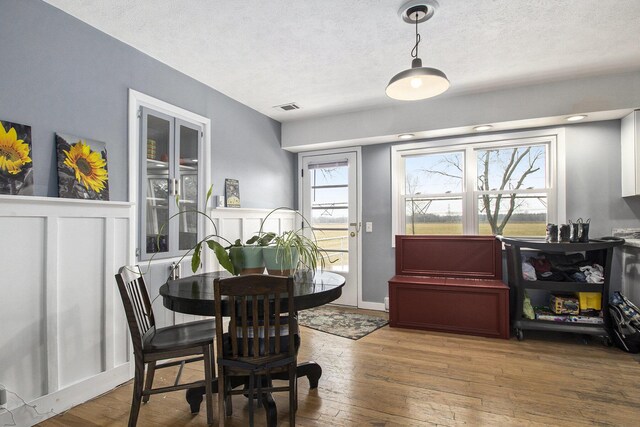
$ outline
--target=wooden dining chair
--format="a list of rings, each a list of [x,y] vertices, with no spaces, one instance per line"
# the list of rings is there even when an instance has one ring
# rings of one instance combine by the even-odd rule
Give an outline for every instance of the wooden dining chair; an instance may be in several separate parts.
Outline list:
[[[215,279],[214,284],[215,306],[216,313],[222,313],[222,298],[228,298],[229,318],[227,332],[224,332],[222,316],[216,316],[218,379],[218,405],[220,426],[224,425],[224,414],[232,415],[231,395],[244,394],[249,396],[249,423],[253,427],[254,411],[254,397],[260,402],[264,393],[289,392],[289,418],[291,427],[295,425],[295,414],[297,407],[297,386],[296,382],[297,350],[300,342],[298,334],[293,295],[293,278],[267,275],[249,275],[222,279]],[[234,376],[248,377],[248,389],[232,390],[230,378]],[[288,386],[273,386],[271,374],[288,372]]]
[[[133,344],[135,367],[135,372],[132,403],[128,426],[132,427],[136,425],[142,399],[146,403],[151,395],[196,387],[205,387],[208,425],[213,423],[212,380],[214,379],[212,358],[213,354],[213,343],[215,336],[215,324],[213,320],[204,320],[161,328],[157,328],[150,300],[143,276],[137,266],[123,266],[115,276],[122,300]],[[204,360],[204,380],[179,385],[183,364]],[[173,385],[164,387],[152,388],[155,370],[180,365],[180,369]],[[156,363],[163,360],[185,357],[198,356],[193,358],[169,361],[160,364]],[[144,382],[145,364],[147,368],[146,382]]]

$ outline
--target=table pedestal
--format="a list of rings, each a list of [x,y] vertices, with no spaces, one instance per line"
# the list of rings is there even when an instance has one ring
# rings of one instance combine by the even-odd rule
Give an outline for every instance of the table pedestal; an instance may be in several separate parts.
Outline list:
[[[302,377],[307,377],[311,389],[318,387],[319,380],[322,374],[322,369],[320,365],[312,361],[308,361],[298,365],[296,369],[296,375],[298,379]],[[205,394],[205,387],[195,387],[197,388],[188,389],[186,393],[186,399],[190,406],[192,414],[198,413]],[[264,408],[267,413],[267,426],[274,427],[277,425],[277,410],[275,402],[270,393],[266,393],[262,400]],[[240,378],[236,377],[232,377],[231,384],[233,389],[243,384],[248,388],[245,382]],[[272,375],[272,379],[284,380],[288,380],[287,372],[277,373]],[[212,381],[212,389],[213,393],[217,393],[218,389],[218,380],[217,378]],[[219,416],[225,416],[225,414],[219,414]],[[289,410],[295,410],[293,407]]]

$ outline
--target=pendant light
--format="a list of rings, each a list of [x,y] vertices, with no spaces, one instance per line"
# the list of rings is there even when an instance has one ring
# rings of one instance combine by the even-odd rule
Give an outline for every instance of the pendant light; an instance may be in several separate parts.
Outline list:
[[[429,19],[433,16],[437,2],[434,0],[421,2],[411,1],[407,3],[400,9],[399,13],[403,18],[404,21],[415,25],[416,41],[411,53],[413,58],[411,68],[403,71],[395,75],[390,81],[386,89],[386,95],[394,99],[410,101],[430,98],[438,95],[446,91],[449,87],[450,83],[445,74],[438,69],[422,66],[422,61],[418,55],[418,49],[421,38],[418,32],[418,23],[423,22]]]

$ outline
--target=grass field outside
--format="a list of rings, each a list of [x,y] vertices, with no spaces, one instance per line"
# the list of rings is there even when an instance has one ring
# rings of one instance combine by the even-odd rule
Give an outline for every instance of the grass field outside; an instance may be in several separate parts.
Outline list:
[[[420,235],[428,234],[437,235],[462,234],[462,224],[450,223],[423,223],[415,225],[415,233],[412,229],[411,223],[406,225],[406,233]],[[503,234],[509,236],[516,236],[520,237],[531,236],[546,236],[546,224],[535,222],[514,222],[507,224]],[[490,224],[487,223],[481,223],[479,227],[479,235],[492,235]]]
[[[315,235],[319,245],[322,249],[326,250],[330,259],[336,261],[332,263],[325,261],[327,270],[340,270],[344,271],[347,267],[348,261],[348,253],[340,252],[335,251],[348,250],[348,230],[316,230]],[[414,233],[410,223],[406,228],[406,234],[427,235],[462,235],[462,224],[450,223],[422,223],[416,225]],[[508,224],[504,231],[504,235],[522,237],[545,236],[546,232],[546,224],[535,222],[514,222]],[[491,235],[491,226],[487,223],[481,223],[479,235]],[[331,224],[331,228],[347,228],[347,224]]]

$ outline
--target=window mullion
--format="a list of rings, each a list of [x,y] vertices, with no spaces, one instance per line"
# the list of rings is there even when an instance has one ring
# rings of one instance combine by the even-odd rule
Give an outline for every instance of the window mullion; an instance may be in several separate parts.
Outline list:
[[[471,147],[466,147],[465,152],[464,173],[465,179],[463,221],[463,234],[478,234],[477,215],[477,202],[475,194],[476,187],[477,167],[477,163],[475,150]]]

